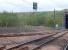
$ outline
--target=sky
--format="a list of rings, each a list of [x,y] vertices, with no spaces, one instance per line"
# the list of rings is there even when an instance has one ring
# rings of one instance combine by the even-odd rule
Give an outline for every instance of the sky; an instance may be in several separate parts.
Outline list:
[[[68,9],[68,0],[0,0],[0,12],[4,11],[13,12],[11,11],[16,12],[33,12],[33,2],[37,2],[38,3],[38,7],[37,11],[53,11],[55,8],[57,10]]]

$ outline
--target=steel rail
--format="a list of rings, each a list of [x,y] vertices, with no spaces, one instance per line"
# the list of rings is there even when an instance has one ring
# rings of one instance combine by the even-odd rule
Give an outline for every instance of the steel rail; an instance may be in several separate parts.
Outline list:
[[[38,42],[44,39],[46,39],[46,43],[48,43],[48,42],[53,40],[59,37],[53,38],[53,36],[55,36],[57,34],[61,33],[63,31],[59,32],[58,32],[54,34],[47,37],[43,37],[39,39],[36,39],[23,43],[14,47],[7,49],[8,50],[12,50],[16,48],[18,48],[25,45],[33,43]],[[32,49],[33,50],[37,49],[38,48],[44,44],[43,42],[42,44],[37,47]],[[47,39],[51,38],[50,39],[50,40]],[[63,35],[64,35],[64,34],[63,33]],[[61,35],[60,34],[60,36],[61,36]]]
[[[55,35],[55,36],[52,37],[49,37],[48,39],[46,39],[46,41],[42,43],[42,44],[30,50],[37,50],[43,46],[52,41],[54,41],[56,39],[61,37],[67,33],[68,33],[68,32],[66,32],[58,36]],[[55,36],[56,36],[56,37]]]

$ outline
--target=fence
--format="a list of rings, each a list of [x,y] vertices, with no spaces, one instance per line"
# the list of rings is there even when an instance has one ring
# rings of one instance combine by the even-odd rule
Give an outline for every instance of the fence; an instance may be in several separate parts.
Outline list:
[[[64,22],[64,12],[62,11],[56,11],[55,14],[55,19],[54,17],[54,13],[51,11],[48,12],[33,12],[35,13],[31,12],[27,12],[15,13],[10,13],[6,12],[0,13],[0,32],[23,32],[21,31],[27,32],[32,31],[34,25],[35,26],[42,26],[54,28],[57,23],[59,28],[63,27],[64,23],[63,20]],[[55,25],[54,23],[55,20]]]

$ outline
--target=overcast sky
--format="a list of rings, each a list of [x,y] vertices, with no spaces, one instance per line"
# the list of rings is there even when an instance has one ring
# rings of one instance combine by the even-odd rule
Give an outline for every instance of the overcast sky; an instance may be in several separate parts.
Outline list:
[[[67,9],[68,7],[68,0],[0,0],[0,11],[7,11],[11,12],[9,11],[20,12],[24,12],[22,11],[26,12],[30,11],[29,12],[34,10],[32,8],[33,2],[37,2],[38,4],[38,11],[50,11],[54,10],[54,8],[57,10]]]

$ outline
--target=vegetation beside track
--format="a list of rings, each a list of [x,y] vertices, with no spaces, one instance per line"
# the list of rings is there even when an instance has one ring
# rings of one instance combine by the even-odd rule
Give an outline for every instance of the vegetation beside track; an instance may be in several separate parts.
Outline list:
[[[54,12],[53,11],[50,11],[46,12],[33,12],[35,13],[29,12],[20,12],[16,13],[10,12],[12,13],[6,12],[0,13],[0,26],[3,27],[8,26],[6,27],[13,26],[21,26],[26,25],[39,26],[46,26],[53,27],[54,25],[54,19],[55,21],[55,23],[59,25],[60,26],[62,26],[63,22],[64,14],[63,13],[65,12],[61,11],[56,11],[55,13],[55,20],[54,18]]]

